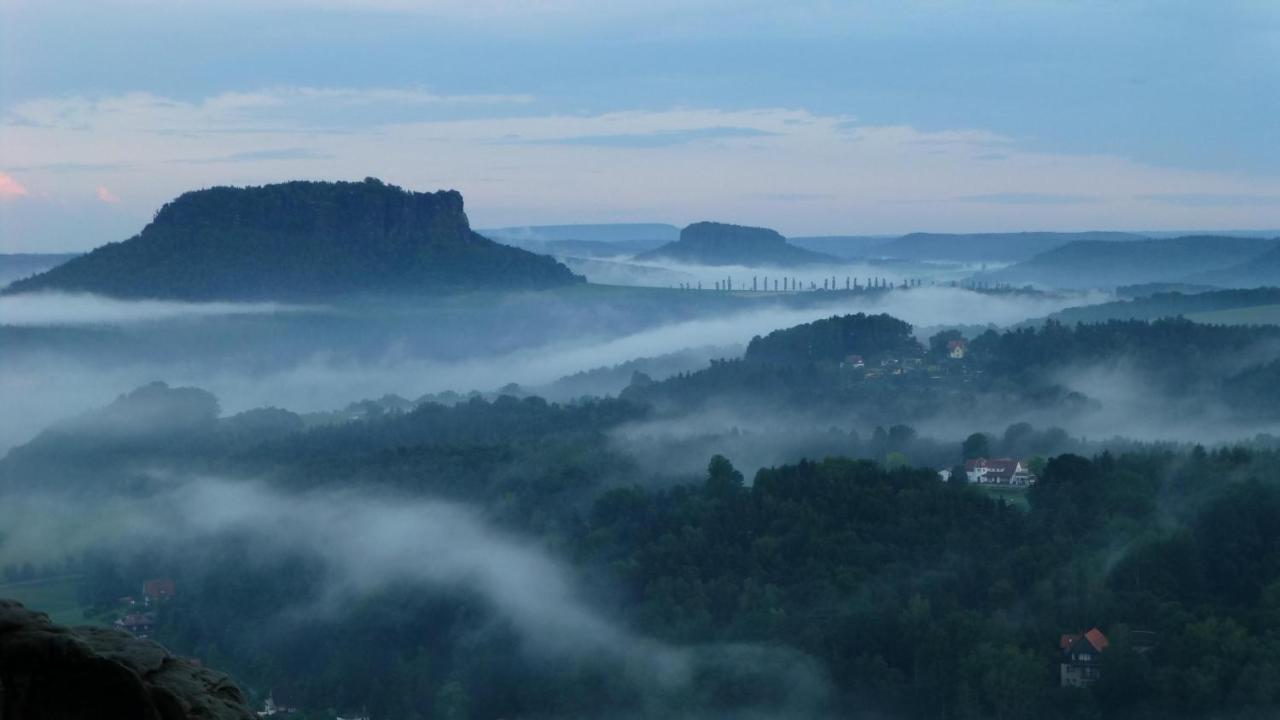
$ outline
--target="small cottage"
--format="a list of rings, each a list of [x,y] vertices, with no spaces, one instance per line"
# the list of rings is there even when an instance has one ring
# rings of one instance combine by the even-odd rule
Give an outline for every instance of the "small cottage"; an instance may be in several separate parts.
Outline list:
[[[1060,639],[1060,649],[1062,656],[1060,667],[1060,687],[1086,687],[1096,681],[1101,675],[1102,654],[1110,644],[1106,636],[1096,627],[1082,634],[1063,634]]]

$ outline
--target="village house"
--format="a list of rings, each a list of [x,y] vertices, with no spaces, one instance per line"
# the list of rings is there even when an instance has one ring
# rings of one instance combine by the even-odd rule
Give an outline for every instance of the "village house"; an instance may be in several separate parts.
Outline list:
[[[143,585],[142,593],[144,598],[144,602],[149,605],[155,603],[171,599],[175,596],[176,590],[175,584],[172,579],[164,578],[146,580]]]
[[[121,618],[116,620],[113,625],[116,629],[126,631],[140,638],[147,638],[150,634],[153,628],[155,621],[155,617],[150,613],[130,613]]]
[[[1017,486],[1021,488],[1036,483],[1036,478],[1022,461],[1009,458],[988,459],[983,457],[966,461],[965,470],[968,481],[972,483]]]
[[[1102,654],[1110,644],[1106,636],[1096,627],[1082,634],[1063,634],[1060,639],[1060,649],[1062,656],[1060,667],[1060,687],[1088,687],[1100,677]]]
[[[949,358],[959,360],[965,358],[967,346],[965,339],[956,339],[948,342],[947,350]]]

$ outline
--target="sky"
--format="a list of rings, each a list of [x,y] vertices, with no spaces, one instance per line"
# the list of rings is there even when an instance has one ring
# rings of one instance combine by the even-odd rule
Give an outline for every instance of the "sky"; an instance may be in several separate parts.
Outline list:
[[[137,233],[163,203],[186,191],[217,185],[252,185],[295,179],[380,179],[414,190],[459,189],[474,227],[559,223],[723,221],[770,226],[788,235],[891,234],[919,231],[1280,229],[1280,4],[1272,2],[759,2],[747,0],[612,2],[581,0],[219,0],[0,0],[0,253],[84,250]]]

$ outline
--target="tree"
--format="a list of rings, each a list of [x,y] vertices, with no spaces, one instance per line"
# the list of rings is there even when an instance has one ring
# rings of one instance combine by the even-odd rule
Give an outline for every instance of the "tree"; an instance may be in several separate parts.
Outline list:
[[[982,433],[973,433],[964,440],[962,444],[962,456],[966,460],[989,457],[990,453],[990,442],[988,436]]]
[[[903,468],[909,466],[910,462],[906,455],[898,451],[893,451],[888,453],[885,459],[885,467],[890,470],[894,469]]]
[[[953,329],[942,331],[934,335],[929,338],[929,353],[931,357],[938,359],[946,357],[949,352],[949,343],[953,341],[962,340],[964,335],[959,331]]]
[[[741,490],[744,485],[743,475],[735,469],[729,460],[723,456],[716,454],[710,461],[708,467],[708,476],[705,487],[709,494],[719,497],[732,496]]]

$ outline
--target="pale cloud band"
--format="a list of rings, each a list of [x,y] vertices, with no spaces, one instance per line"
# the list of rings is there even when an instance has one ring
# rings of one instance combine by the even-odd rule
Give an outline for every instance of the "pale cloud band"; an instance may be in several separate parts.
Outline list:
[[[155,208],[182,191],[219,184],[256,184],[293,179],[357,179],[371,175],[414,189],[458,188],[476,225],[657,220],[679,223],[710,218],[773,226],[791,234],[907,232],[913,230],[1115,229],[1280,226],[1280,179],[1151,166],[1113,155],[1078,155],[1027,150],[1017,139],[978,129],[922,130],[907,126],[863,125],[853,116],[820,114],[792,107],[737,110],[689,107],[590,114],[537,113],[537,99],[526,95],[438,95],[419,89],[300,88],[227,93],[188,102],[142,93],[96,99],[48,98],[17,103],[0,119],[0,142],[6,149],[7,175],[0,176],[0,193],[9,208],[43,199],[95,197],[133,213],[137,230]],[[121,238],[87,236],[78,244],[46,249],[79,249]],[[75,212],[65,203],[49,212]]]

